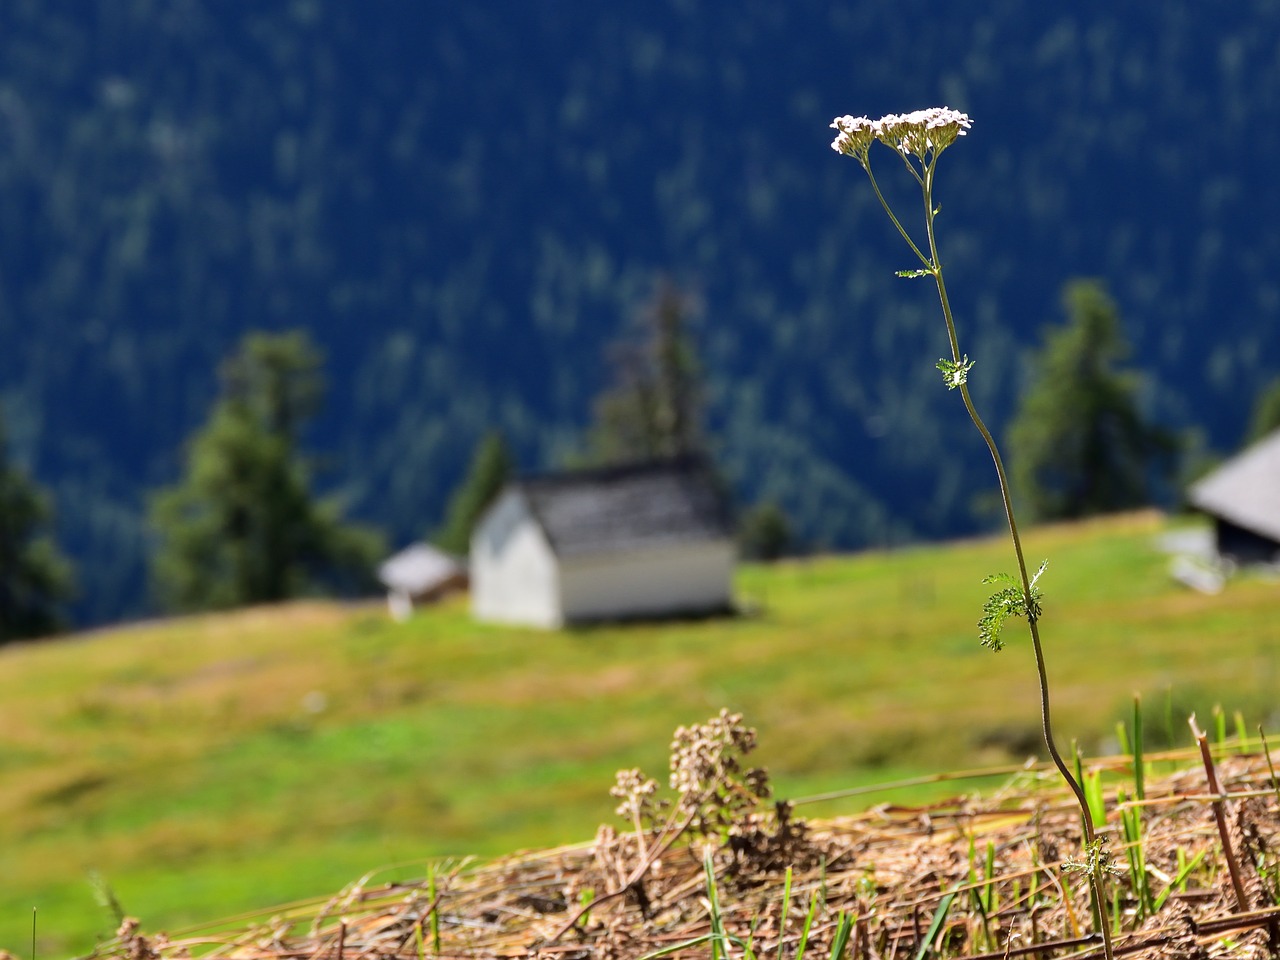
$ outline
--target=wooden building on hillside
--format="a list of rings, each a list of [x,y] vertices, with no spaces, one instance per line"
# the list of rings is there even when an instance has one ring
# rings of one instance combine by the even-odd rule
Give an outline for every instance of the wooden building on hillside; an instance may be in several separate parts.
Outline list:
[[[1213,519],[1217,552],[1222,557],[1239,563],[1280,562],[1280,429],[1251,446],[1193,485],[1188,492],[1189,503]]]
[[[416,605],[433,602],[454,591],[466,589],[468,582],[467,568],[463,561],[428,544],[415,543],[387,559],[378,567],[378,578],[387,591],[388,607],[392,617],[398,621],[407,620]]]
[[[710,468],[703,460],[690,459],[542,475],[510,484],[480,519],[471,542],[471,609],[477,619],[550,628],[588,621],[704,614],[731,610],[736,547],[728,506]]]

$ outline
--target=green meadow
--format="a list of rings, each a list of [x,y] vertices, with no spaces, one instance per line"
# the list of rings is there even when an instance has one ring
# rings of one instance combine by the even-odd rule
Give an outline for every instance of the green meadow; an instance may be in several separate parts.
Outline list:
[[[933,772],[1014,763],[1040,751],[1035,668],[1021,623],[1010,624],[1001,654],[980,647],[974,626],[987,592],[981,577],[1013,567],[1006,540],[995,539],[742,568],[737,590],[746,612],[740,618],[543,632],[472,624],[461,600],[421,612],[406,624],[391,623],[380,606],[307,603],[151,623],[0,649],[0,948],[29,957],[34,907],[40,958],[85,953],[115,925],[96,897],[92,876],[149,929],[173,930],[301,898],[325,896],[374,869],[420,877],[425,859],[502,853],[587,840],[613,816],[609,789],[617,768],[638,766],[662,778],[671,732],[728,706],[759,730],[758,762],[769,768],[779,796],[800,798]],[[1026,537],[1029,559],[1048,557],[1043,627],[1060,742],[1102,752],[1136,692],[1144,698],[1148,744],[1187,743],[1186,714],[1221,705],[1250,722],[1279,723],[1280,584],[1244,577],[1213,597],[1176,586],[1153,541],[1169,524],[1153,513],[1088,523],[1032,529]],[[838,815],[876,802],[924,800],[927,792],[899,789],[803,806],[804,816]]]

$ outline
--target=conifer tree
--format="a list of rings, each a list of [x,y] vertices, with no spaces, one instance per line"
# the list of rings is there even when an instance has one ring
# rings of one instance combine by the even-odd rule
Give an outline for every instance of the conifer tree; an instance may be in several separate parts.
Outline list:
[[[664,278],[641,316],[646,335],[642,341],[623,341],[612,346],[612,357],[616,381],[594,401],[594,422],[589,433],[590,459],[602,463],[675,458],[703,451],[704,440],[701,430],[701,375],[688,329],[691,300],[669,281]]]
[[[1079,279],[1064,286],[1063,303],[1069,318],[1065,326],[1050,331],[1035,364],[1035,379],[1009,429],[1013,486],[1037,519],[1069,519],[1132,508],[1149,503],[1153,467],[1160,457],[1171,453],[1174,445],[1168,434],[1144,420],[1137,403],[1138,376],[1119,365],[1130,350],[1121,333],[1116,307],[1099,282]]]
[[[341,523],[336,503],[315,501],[309,489],[309,463],[299,450],[300,429],[318,408],[323,391],[320,355],[305,334],[297,332],[281,335],[249,334],[221,370],[223,390],[206,426],[189,441],[186,476],[180,484],[160,493],[153,502],[152,519],[161,541],[152,569],[163,602],[182,610],[221,608],[276,601],[326,590],[346,591],[367,584],[382,543],[373,532]]]
[[[52,517],[48,498],[22,469],[11,462],[4,428],[0,423],[0,644],[18,639],[53,634],[63,626],[62,605],[71,596],[71,570],[46,530]]]
[[[1280,429],[1280,377],[1276,377],[1268,384],[1259,395],[1255,403],[1246,440],[1247,443],[1253,443],[1275,431]]]
[[[476,448],[468,472],[451,497],[444,524],[434,539],[440,548],[460,556],[469,553],[470,539],[476,523],[486,508],[490,505],[513,475],[513,461],[500,431],[492,431],[483,438]]]
[[[779,559],[786,554],[792,543],[791,526],[785,513],[775,501],[765,501],[753,507],[744,514],[739,524],[738,540],[741,554],[745,559],[769,562]]]

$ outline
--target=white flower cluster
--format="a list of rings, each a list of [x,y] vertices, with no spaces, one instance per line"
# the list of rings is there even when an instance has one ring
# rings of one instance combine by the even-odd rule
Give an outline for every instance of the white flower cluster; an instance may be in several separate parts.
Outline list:
[[[881,121],[872,121],[865,116],[855,117],[846,115],[833,120],[830,127],[839,131],[831,145],[833,150],[864,162],[871,144],[876,138],[876,127]]]
[[[891,114],[874,121],[868,118],[847,116],[837,118],[829,125],[839,133],[831,144],[833,150],[856,159],[865,164],[870,145],[877,140],[905,155],[914,156],[923,161],[931,151],[935,156],[961,136],[965,135],[972,122],[968,115],[945,107],[936,107],[901,115]]]

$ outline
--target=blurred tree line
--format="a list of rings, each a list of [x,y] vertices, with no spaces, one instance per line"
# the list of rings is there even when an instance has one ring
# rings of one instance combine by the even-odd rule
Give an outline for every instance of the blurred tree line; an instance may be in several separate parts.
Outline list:
[[[324,390],[321,354],[303,331],[274,335],[250,332],[221,367],[222,390],[204,426],[187,440],[182,481],[151,496],[150,521],[156,545],[149,564],[159,603],[172,611],[221,609],[315,595],[358,595],[374,588],[373,569],[387,547],[379,531],[344,520],[340,500],[316,497],[311,488],[312,462],[301,450],[303,428],[319,409]],[[1063,287],[1066,324],[1046,329],[1044,346],[1033,361],[1037,372],[1008,431],[1014,487],[1036,520],[1076,519],[1150,504],[1176,463],[1179,439],[1146,419],[1139,400],[1140,374],[1120,366],[1129,351],[1114,304],[1098,281],[1076,280]],[[620,341],[609,352],[627,359],[615,368],[615,381],[598,396],[579,463],[617,463],[701,456],[715,468],[713,445],[704,432],[699,367],[687,328],[689,299],[665,280],[641,315],[645,337]],[[49,498],[11,458],[0,422],[0,641],[53,635],[64,626],[63,608],[73,592],[71,569],[48,534]],[[477,446],[467,473],[457,486],[433,538],[442,548],[464,556],[479,518],[517,471],[502,433],[492,430]],[[790,517],[768,498],[739,513],[739,549],[746,560],[774,561],[796,548]],[[1280,427],[1275,381],[1257,396],[1248,439],[1252,441]]]
[[[224,0],[18,0],[0,6],[0,387],[13,458],[55,499],[57,539],[78,567],[78,594],[64,609],[77,622],[96,622],[148,610],[148,492],[177,484],[187,468],[183,444],[219,401],[218,367],[248,332],[305,329],[327,356],[328,403],[307,424],[317,498],[340,497],[349,516],[402,543],[439,521],[481,438],[499,429],[522,468],[551,467],[579,454],[592,403],[613,381],[602,357],[661,268],[674,267],[698,289],[700,320],[691,334],[700,360],[706,433],[739,503],[776,502],[802,544],[848,548],[971,532],[989,521],[971,502],[989,467],[919,356],[941,348],[934,309],[922,292],[894,282],[897,244],[827,144],[831,116],[947,103],[974,116],[974,131],[947,159],[942,230],[957,310],[978,361],[972,387],[997,428],[1014,416],[1038,333],[1066,278],[1104,276],[1144,380],[1143,414],[1174,429],[1197,425],[1218,452],[1238,444],[1255,398],[1280,370],[1278,197],[1261,188],[1279,128],[1261,123],[1280,69],[1261,23],[1272,17],[1264,0],[1210,8],[1187,3],[1079,4],[1059,11],[999,3],[976,12],[933,0],[848,4],[751,0],[726,8],[675,1],[580,11],[500,0],[482,5]]]

